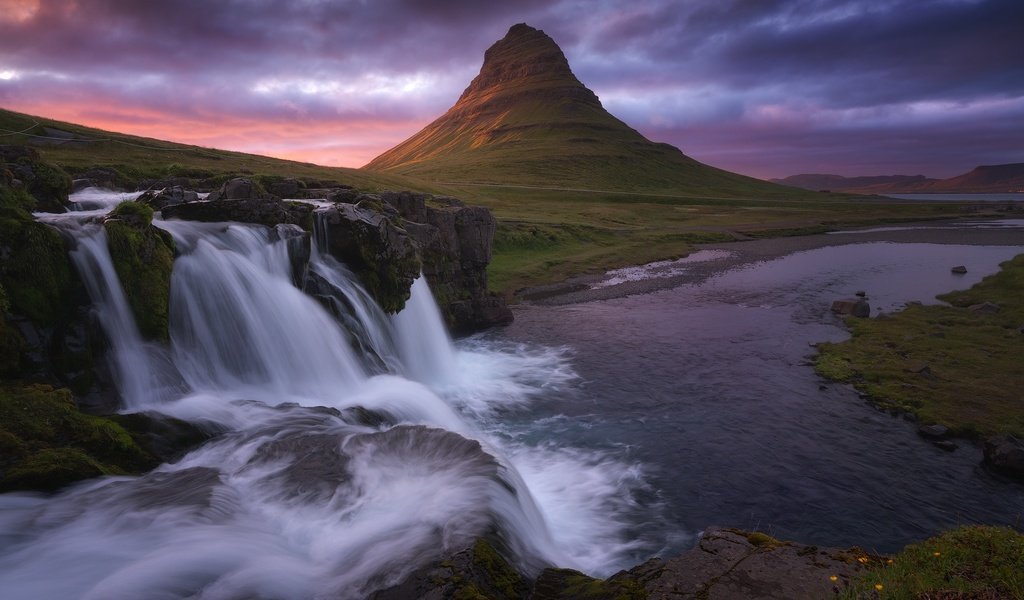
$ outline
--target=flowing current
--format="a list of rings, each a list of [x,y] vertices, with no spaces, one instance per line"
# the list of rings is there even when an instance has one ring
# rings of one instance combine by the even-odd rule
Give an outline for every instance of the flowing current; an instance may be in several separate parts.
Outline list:
[[[140,477],[109,477],[85,482],[55,495],[0,494],[0,587],[4,599],[265,598],[365,597],[487,534],[530,573],[552,563],[604,575],[637,561],[627,526],[642,508],[629,498],[644,485],[638,467],[611,455],[595,455],[558,442],[521,435],[503,416],[522,412],[538,393],[555,393],[574,378],[563,349],[471,340],[456,348],[447,335],[425,279],[416,280],[407,307],[396,315],[383,314],[344,266],[313,248],[304,273],[292,261],[303,240],[298,228],[154,221],[173,235],[179,252],[172,275],[169,344],[143,341],[112,266],[99,218],[124,196],[89,191],[76,212],[44,218],[76,241],[73,256],[110,343],[110,365],[125,412],[156,411],[222,433],[181,459]]]

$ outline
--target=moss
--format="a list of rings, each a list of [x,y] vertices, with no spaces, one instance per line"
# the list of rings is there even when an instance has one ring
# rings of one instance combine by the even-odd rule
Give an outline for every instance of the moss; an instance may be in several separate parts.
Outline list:
[[[763,547],[770,548],[778,546],[783,543],[773,537],[761,532],[749,532],[746,536],[747,541],[752,545],[759,548]]]
[[[29,489],[51,491],[75,481],[100,475],[142,471],[154,467],[159,461],[136,443],[126,430],[109,419],[85,414],[76,409],[69,391],[44,385],[18,385],[9,383],[0,387],[0,451],[0,490]]]
[[[0,189],[0,261],[0,283],[3,287],[9,312],[29,318],[38,325],[52,325],[68,314],[78,278],[71,264],[64,241],[55,230],[33,220],[26,207],[28,201],[18,190]]]
[[[942,424],[960,435],[975,436],[1005,433],[1024,436],[1024,407],[1021,403],[1019,390],[1024,389],[1024,371],[1020,367],[1022,335],[1019,329],[1024,322],[1024,254],[1001,264],[1002,270],[968,290],[952,292],[938,297],[954,305],[911,306],[884,319],[847,319],[852,338],[839,344],[819,344],[815,368],[820,375],[836,381],[851,383],[877,405],[886,409],[913,413],[921,422]],[[1001,306],[997,313],[976,313],[965,307],[990,301]]]
[[[136,204],[145,208],[131,207],[131,220],[109,219],[104,224],[108,238],[108,244],[115,269],[135,318],[140,332],[146,339],[168,340],[170,282],[174,256],[174,243],[169,234],[150,225],[142,225],[139,219],[148,214],[151,218],[152,210],[140,203],[122,203],[118,209],[128,204]]]
[[[1024,535],[1007,527],[968,526],[956,529],[907,547],[889,561],[873,563],[873,568],[853,582],[841,597],[847,599],[879,597],[903,599],[946,598],[1024,598]]]
[[[485,539],[478,539],[473,548],[473,564],[474,570],[483,573],[486,581],[495,593],[499,594],[494,599],[513,599],[522,597],[526,588],[526,584],[521,574],[513,568],[509,564]]]
[[[35,162],[30,165],[34,176],[28,184],[28,192],[38,201],[38,209],[51,212],[63,212],[68,202],[68,197],[72,187],[72,181],[69,175],[57,166],[49,163],[41,162]]]
[[[111,211],[110,216],[131,223],[140,227],[151,225],[154,209],[145,202],[126,201],[119,204]]]
[[[596,579],[574,570],[558,568],[549,568],[541,574],[536,583],[533,597],[546,600],[644,600],[648,596],[640,583],[626,576],[618,575],[607,580]]]

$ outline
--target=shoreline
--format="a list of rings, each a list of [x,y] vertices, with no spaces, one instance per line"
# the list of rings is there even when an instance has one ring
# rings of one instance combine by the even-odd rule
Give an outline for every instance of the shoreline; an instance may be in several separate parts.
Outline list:
[[[578,275],[557,283],[526,288],[513,294],[513,302],[527,305],[556,306],[605,300],[655,292],[688,284],[698,284],[718,274],[755,263],[773,260],[795,253],[828,247],[869,243],[923,243],[949,245],[1008,246],[1024,246],[1024,228],[976,228],[961,225],[978,221],[976,219],[937,222],[933,221],[841,230],[831,233],[756,239],[694,245],[695,250],[687,257],[673,261],[660,261],[599,274]],[[601,287],[593,287],[609,278],[608,274],[644,268],[669,272],[665,275],[639,278]],[[694,262],[686,260],[703,251],[710,251],[721,255]]]

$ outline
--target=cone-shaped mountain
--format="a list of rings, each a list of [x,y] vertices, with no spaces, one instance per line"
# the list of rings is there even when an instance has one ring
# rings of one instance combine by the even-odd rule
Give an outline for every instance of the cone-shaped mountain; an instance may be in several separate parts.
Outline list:
[[[605,110],[597,96],[576,78],[559,46],[543,31],[518,23],[486,52],[481,70],[451,109],[410,138],[371,161],[365,169],[394,172],[433,181],[491,183],[611,190],[658,191],[715,196],[800,195],[799,191],[710,167],[690,158],[671,145],[651,142]]]

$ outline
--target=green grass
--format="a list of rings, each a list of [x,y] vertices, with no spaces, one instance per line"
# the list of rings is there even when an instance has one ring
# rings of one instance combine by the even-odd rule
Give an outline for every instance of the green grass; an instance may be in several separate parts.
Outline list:
[[[877,566],[856,580],[838,597],[848,600],[876,598],[898,600],[964,600],[968,599],[981,600],[1024,599],[1024,535],[1009,528],[968,526],[950,531],[920,543],[908,546],[890,561]]]
[[[323,166],[262,156],[175,143],[166,141],[122,134],[0,109],[0,129],[24,133],[4,136],[3,143],[9,145],[30,145],[37,149],[45,160],[57,164],[72,176],[93,167],[113,168],[118,171],[125,182],[172,177],[188,177],[195,180],[211,178],[222,181],[233,175],[255,177],[265,183],[286,177],[333,181],[369,191],[388,189],[414,189],[427,192],[437,191],[430,185],[398,175],[374,173],[355,169]],[[36,136],[46,136],[45,127],[58,129],[88,140],[101,139],[105,141],[50,144]]]
[[[921,422],[941,424],[962,435],[979,436],[1001,433],[1024,435],[1024,334],[1019,330],[1024,324],[1024,254],[1002,264],[1000,272],[984,279],[969,290],[952,292],[938,297],[953,306],[913,306],[881,319],[847,319],[853,337],[845,342],[820,344],[816,364],[817,373],[833,380],[850,383],[884,408],[913,413]],[[999,312],[992,314],[973,312],[967,306],[992,301],[1000,306]]]
[[[247,175],[265,184],[284,177],[332,180],[366,190],[405,189],[450,196],[490,208],[499,222],[493,262],[488,270],[491,289],[508,294],[523,287],[559,282],[571,276],[686,255],[695,243],[726,241],[739,238],[802,235],[846,226],[945,218],[968,214],[961,204],[946,202],[926,203],[834,194],[820,194],[775,186],[701,166],[701,177],[686,174],[693,164],[674,167],[653,159],[635,163],[601,156],[610,146],[583,151],[570,141],[568,147],[551,136],[537,138],[549,159],[513,165],[510,159],[532,153],[523,143],[511,143],[495,161],[509,168],[500,178],[515,184],[478,184],[455,165],[431,182],[388,172],[335,168],[128,136],[0,110],[0,129],[42,133],[42,126],[53,127],[87,138],[108,138],[113,141],[36,146],[45,159],[75,174],[95,165],[117,169],[128,179],[157,178],[175,175],[203,179],[225,180],[229,175]],[[628,147],[639,134],[620,131],[611,137]],[[4,138],[7,144],[31,143],[33,139],[21,134]],[[559,152],[578,164],[566,166],[551,157]],[[532,229],[539,229],[548,240],[523,237]],[[541,111],[528,118],[551,118]],[[518,131],[519,123],[502,131]],[[655,154],[669,151],[658,147]]]

